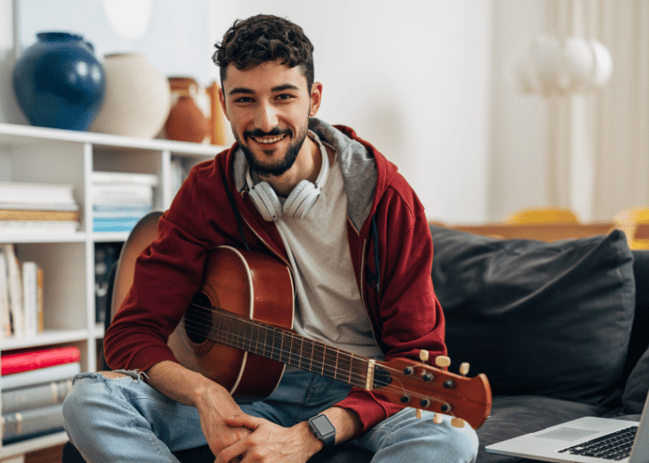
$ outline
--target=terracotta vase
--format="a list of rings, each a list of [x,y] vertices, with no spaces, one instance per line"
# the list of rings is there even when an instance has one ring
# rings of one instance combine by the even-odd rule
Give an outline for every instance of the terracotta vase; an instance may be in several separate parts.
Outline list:
[[[118,53],[105,56],[103,64],[106,77],[106,91],[103,104],[89,130],[96,132],[127,136],[146,138],[154,138],[162,129],[169,113],[170,105],[170,90],[168,81],[163,73],[146,59],[144,55],[136,53]]]
[[[208,116],[199,106],[199,98],[204,95],[197,83],[193,78],[187,77],[170,77],[169,80],[172,96],[172,105],[165,126],[165,131],[168,138],[174,140],[199,143],[203,142],[209,134]]]

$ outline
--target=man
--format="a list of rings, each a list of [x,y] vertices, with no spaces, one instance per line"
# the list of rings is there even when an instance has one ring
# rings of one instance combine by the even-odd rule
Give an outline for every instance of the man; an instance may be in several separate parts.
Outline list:
[[[137,260],[134,285],[104,338],[107,362],[116,372],[81,374],[65,404],[66,431],[87,461],[176,461],[171,452],[208,443],[218,462],[305,462],[324,447],[350,440],[374,452],[376,462],[473,461],[478,448],[474,430],[450,426],[449,419],[433,425],[430,412],[418,420],[414,410],[386,402],[378,394],[289,367],[276,390],[265,401],[240,405],[225,388],[180,364],[166,343],[201,284],[207,251],[223,245],[261,250],[290,265],[296,296],[293,328],[298,334],[356,354],[377,359],[418,356],[423,349],[433,357],[445,354],[443,315],[430,279],[432,244],[424,211],[415,194],[391,163],[349,128],[332,126],[315,118],[322,99],[322,84],[314,81],[312,45],[299,26],[279,17],[260,15],[235,23],[217,47],[214,59],[220,69],[222,88],[219,97],[236,139],[233,148],[194,168],[159,224],[159,238]]]

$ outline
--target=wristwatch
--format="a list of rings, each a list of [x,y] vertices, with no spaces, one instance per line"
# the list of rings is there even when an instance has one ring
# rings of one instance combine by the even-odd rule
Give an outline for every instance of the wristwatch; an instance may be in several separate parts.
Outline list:
[[[317,439],[321,440],[324,445],[322,451],[332,447],[335,443],[336,429],[326,415],[320,414],[309,419],[308,422],[309,427]]]

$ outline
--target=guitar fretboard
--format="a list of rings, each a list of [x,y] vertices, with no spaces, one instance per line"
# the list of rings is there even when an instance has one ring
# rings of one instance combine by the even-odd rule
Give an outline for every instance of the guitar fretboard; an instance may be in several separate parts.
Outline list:
[[[209,309],[212,320],[212,327],[208,336],[210,340],[265,357],[301,369],[316,373],[355,386],[367,388],[368,384],[367,377],[372,373],[369,359],[332,347],[320,342],[311,340],[289,331],[244,318],[223,310],[215,308]]]

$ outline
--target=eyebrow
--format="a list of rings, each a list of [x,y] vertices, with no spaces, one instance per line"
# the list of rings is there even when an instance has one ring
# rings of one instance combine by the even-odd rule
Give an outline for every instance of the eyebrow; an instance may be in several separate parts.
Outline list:
[[[271,91],[275,93],[275,92],[279,92],[287,90],[299,90],[299,87],[297,85],[286,83],[288,84],[283,84],[272,88]],[[255,92],[251,89],[243,87],[236,87],[229,91],[227,95],[244,94],[254,94]]]

